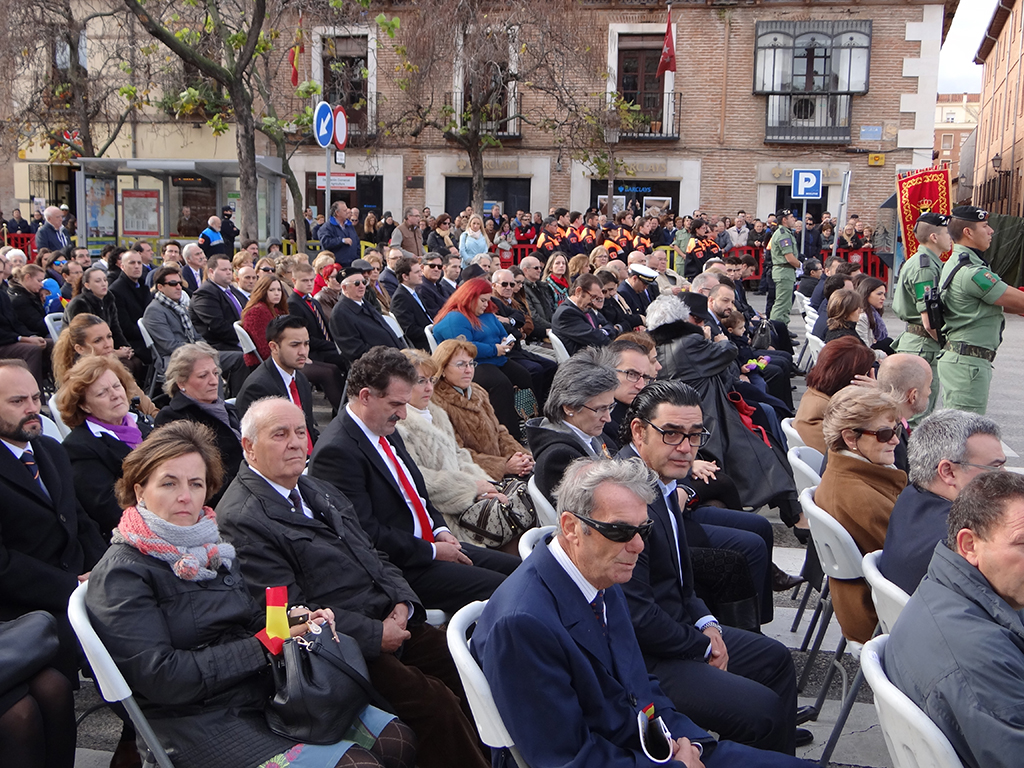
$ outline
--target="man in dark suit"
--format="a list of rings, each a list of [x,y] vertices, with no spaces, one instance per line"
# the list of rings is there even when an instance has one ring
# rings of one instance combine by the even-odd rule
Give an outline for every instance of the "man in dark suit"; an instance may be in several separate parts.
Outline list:
[[[36,231],[35,242],[37,250],[41,248],[47,248],[54,252],[67,247],[70,243],[70,238],[63,226],[63,214],[59,207],[51,206],[44,210],[43,214],[45,221]]]
[[[631,623],[621,584],[630,580],[652,526],[647,505],[655,495],[642,462],[581,459],[570,465],[559,488],[560,532],[540,544],[522,566],[494,592],[474,630],[471,651],[480,662],[502,719],[527,765],[561,765],[570,768],[624,768],[661,762],[715,768],[809,765],[792,757],[715,739],[681,712],[648,673]],[[494,766],[514,766],[507,750],[495,756]]]
[[[225,255],[214,255],[207,262],[207,278],[193,295],[189,307],[189,314],[195,329],[204,340],[220,352],[221,364],[231,392],[237,394],[248,374],[233,324],[240,320],[242,307],[247,301],[232,285],[233,274],[231,262]],[[187,266],[182,274],[188,271]]]
[[[111,284],[109,291],[113,296],[121,327],[126,339],[133,349],[134,355],[148,366],[154,361],[138,327],[138,322],[143,316],[148,305],[152,299],[152,295],[142,279],[144,267],[141,253],[130,249],[121,256],[121,275]]]
[[[416,369],[402,353],[390,347],[375,347],[353,364],[348,377],[348,406],[324,431],[313,452],[309,474],[334,484],[355,506],[361,523],[374,545],[402,570],[405,577],[426,606],[454,612],[473,600],[486,600],[500,582],[520,563],[518,557],[461,543],[446,528],[442,515],[430,503],[421,474],[394,428],[403,416],[416,379]]]
[[[331,608],[339,631],[353,638],[366,658],[370,681],[394,708],[394,712],[417,733],[419,746],[417,763],[427,768],[462,766],[484,768],[488,765],[464,705],[465,695],[442,631],[425,624],[424,605],[394,564],[374,549],[350,502],[328,483],[304,475],[306,438],[304,416],[291,404],[275,397],[255,404],[242,420],[242,440],[246,461],[216,507],[222,535],[236,548],[243,575],[256,600],[263,600],[266,586],[287,586],[290,605],[302,604],[312,609]]]
[[[393,296],[399,285],[399,281],[394,270],[399,260],[405,256],[400,248],[395,247],[388,249],[385,259],[386,263],[385,269],[379,275],[378,282],[385,287],[389,295]]]
[[[39,386],[21,360],[0,360],[0,488],[4,501],[0,508],[0,620],[10,620],[34,610],[45,610],[57,617],[61,651],[53,664],[73,682],[78,680],[78,646],[66,616],[70,595],[104,553],[105,545],[96,525],[84,512],[76,499],[69,459],[57,442],[42,435]]]
[[[461,262],[461,257],[457,254],[451,254],[444,257],[443,275],[437,285],[446,302],[458,287],[462,269]]]
[[[44,369],[48,370],[52,340],[34,335],[30,329],[19,318],[9,295],[7,281],[12,269],[5,256],[0,255],[0,358],[15,358],[24,361],[41,389],[43,382]]]
[[[626,415],[632,442],[619,453],[618,458],[639,456],[658,478],[651,485],[656,494],[646,509],[654,524],[644,550],[639,557],[631,580],[623,586],[633,623],[648,670],[661,681],[664,691],[680,710],[699,725],[729,739],[760,748],[793,755],[798,734],[802,744],[812,740],[808,730],[796,731],[796,680],[792,657],[783,644],[752,632],[721,626],[703,601],[695,593],[687,530],[677,493],[677,483],[687,477],[705,431],[698,392],[680,381],[663,381],[647,386],[634,400]],[[738,549],[727,544],[712,539],[711,546]],[[758,535],[737,530],[757,541]]]
[[[237,395],[235,406],[239,416],[243,417],[251,405],[262,398],[271,397],[285,398],[303,410],[306,423],[306,429],[309,439],[307,449],[310,454],[319,434],[314,421],[312,409],[312,386],[302,370],[307,362],[309,353],[309,336],[305,325],[301,319],[291,315],[273,318],[267,326],[267,339],[271,355],[250,374]]]
[[[294,291],[288,295],[287,300],[290,314],[300,318],[304,323],[309,334],[310,356],[313,360],[336,366],[343,375],[347,371],[348,365],[336,346],[334,338],[328,326],[328,321],[318,301],[312,297],[312,293],[316,276],[315,269],[307,262],[300,262],[293,267]]]
[[[654,284],[658,273],[638,262],[630,265],[626,280],[619,287],[618,292],[626,302],[631,312],[637,315],[644,316],[650,303],[657,295]]]
[[[429,253],[424,256],[422,264],[423,272],[423,281],[418,293],[426,311],[432,320],[442,308],[448,297],[454,292],[454,287],[447,293],[443,278],[443,256],[435,253]]]
[[[12,210],[12,217],[8,222],[8,232],[11,234],[32,234],[32,227],[31,222],[21,217],[20,209],[16,208]]]
[[[413,258],[402,257],[394,269],[401,284],[391,297],[391,311],[398,321],[411,345],[429,353],[431,351],[426,336],[425,327],[433,323],[433,317],[428,313],[418,292],[423,282],[423,270],[419,262]]]
[[[603,305],[604,297],[601,288],[601,281],[593,275],[585,274],[579,276],[573,283],[571,296],[556,309],[551,322],[551,330],[563,344],[570,355],[585,347],[596,346],[605,346],[622,330],[608,324],[600,325],[600,315],[596,318],[590,311],[595,302]]]
[[[184,280],[184,291],[191,297],[203,283],[203,266],[208,260],[202,248],[196,243],[187,243],[181,252],[184,263],[180,269]]]
[[[367,287],[366,277],[360,269],[348,268],[341,283],[342,295],[331,314],[330,329],[345,359],[352,364],[374,346],[386,346],[402,349],[406,347],[405,342],[397,336],[381,315],[365,298]]]

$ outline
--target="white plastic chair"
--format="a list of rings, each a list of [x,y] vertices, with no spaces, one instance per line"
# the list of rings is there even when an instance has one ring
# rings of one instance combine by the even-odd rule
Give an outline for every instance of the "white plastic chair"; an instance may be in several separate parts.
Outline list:
[[[526,531],[519,540],[518,551],[521,559],[524,560],[531,554],[536,547],[548,534],[556,532],[558,528],[556,525],[545,525],[539,527],[533,528]]]
[[[424,327],[425,333],[431,353],[437,350],[438,344],[433,334],[433,323]]]
[[[554,507],[536,485],[535,476],[531,476],[528,482],[528,492],[534,503],[537,513],[539,526],[556,526],[558,523],[558,516]]]
[[[807,341],[808,351],[811,357],[812,365],[817,362],[818,356],[824,347],[825,343],[824,340],[812,334],[808,334],[806,339]]]
[[[904,590],[888,579],[879,571],[878,564],[882,551],[878,550],[864,555],[862,561],[864,576],[871,589],[872,598],[883,634],[889,634],[910,597]]]
[[[63,313],[51,313],[44,316],[44,322],[48,330],[49,334],[55,343],[58,339],[63,326]]]
[[[174,768],[171,762],[134,698],[130,688],[91,624],[85,604],[88,585],[88,580],[77,587],[69,600],[68,615],[71,624],[85,653],[102,696],[108,702],[121,702],[127,710],[134,725],[152,754],[145,756],[144,767],[157,765],[161,768]]]
[[[792,309],[798,314],[803,314],[809,305],[809,300],[804,294],[797,290],[793,295],[793,300]]]
[[[64,435],[54,421],[43,414],[39,415],[42,425],[42,434],[59,442],[63,442]]]
[[[233,325],[240,347],[243,353],[250,353],[256,356],[262,363],[264,359],[260,354],[253,339],[247,331],[245,330],[240,321],[235,321]]]
[[[471,627],[475,624],[486,605],[486,601],[475,601],[460,609],[450,620],[447,630],[447,638],[449,649],[458,671],[482,742],[495,749],[507,748],[520,768],[528,768],[504,724],[493,698],[489,684],[481,668],[471,654],[467,635]]]
[[[782,420],[781,425],[789,447],[791,448],[805,445],[794,425],[794,418],[790,417]]]
[[[882,635],[871,640],[864,646],[860,660],[862,671],[874,694],[874,704],[887,748],[895,768],[963,768],[963,764],[947,738],[932,720],[910,699],[889,680],[884,668],[884,653],[888,640],[888,635]]]
[[[60,434],[62,441],[71,431],[63,422],[57,409],[56,400],[56,392],[48,400],[48,407],[51,414],[51,418]]]
[[[820,471],[823,461],[822,455],[816,449],[802,445],[789,448],[787,456],[792,469],[798,493],[806,488],[816,486],[821,483]]]
[[[393,313],[388,312],[383,314],[383,317],[385,321],[393,331],[398,338],[404,338],[405,334],[399,322]]]
[[[157,349],[153,339],[145,325],[143,317],[136,322],[140,333],[147,348],[150,352],[154,361],[152,374],[147,389],[148,396],[152,397],[156,389],[157,384],[163,377],[165,366],[165,361]]]
[[[548,338],[555,352],[557,362],[560,363],[564,362],[570,359],[570,356],[563,342],[550,330],[548,330]]]

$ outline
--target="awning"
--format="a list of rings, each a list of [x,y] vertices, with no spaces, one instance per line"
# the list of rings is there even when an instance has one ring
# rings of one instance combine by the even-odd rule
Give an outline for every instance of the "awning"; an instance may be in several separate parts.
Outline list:
[[[113,158],[78,158],[77,161],[85,171],[92,175],[100,174],[162,177],[172,175],[193,174],[213,178],[239,176],[239,164],[237,160],[198,159],[194,160],[149,158],[139,159]],[[256,156],[256,170],[258,176],[283,178],[280,158]]]

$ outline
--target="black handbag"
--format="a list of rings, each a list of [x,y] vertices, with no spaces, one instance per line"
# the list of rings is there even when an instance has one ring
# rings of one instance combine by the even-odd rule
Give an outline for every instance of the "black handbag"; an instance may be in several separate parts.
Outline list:
[[[271,730],[280,735],[295,739],[297,743],[332,744],[340,741],[363,708],[371,701],[381,709],[390,709],[370,685],[365,661],[355,640],[344,634],[338,634],[339,643],[335,643],[331,634],[326,631],[284,641],[281,653],[272,659],[271,666],[275,690],[265,709],[266,720]]]
[[[58,636],[56,619],[48,612],[39,610],[31,612],[10,621],[0,622],[0,694],[6,693],[21,683],[26,682],[51,663],[58,653],[60,644]]]
[[[757,350],[765,350],[769,348],[771,344],[771,333],[772,329],[768,319],[762,319],[757,329],[755,330],[750,343],[751,348]]]

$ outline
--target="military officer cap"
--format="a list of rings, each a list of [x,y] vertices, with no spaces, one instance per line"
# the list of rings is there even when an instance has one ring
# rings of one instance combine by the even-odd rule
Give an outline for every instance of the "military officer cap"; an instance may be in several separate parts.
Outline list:
[[[783,219],[790,216],[794,216],[797,214],[792,210],[787,208],[785,209],[780,209],[777,213],[777,219],[781,221]]]
[[[655,281],[658,273],[654,270],[644,265],[637,263],[635,263],[629,267],[629,274],[640,278],[644,283],[649,284]]]
[[[915,223],[924,223],[941,227],[947,226],[950,219],[950,216],[933,212],[927,212],[922,214],[921,214]]]
[[[967,221],[976,222],[986,221],[989,216],[989,212],[977,207],[965,205],[953,208],[952,213],[952,218],[962,219]]]

